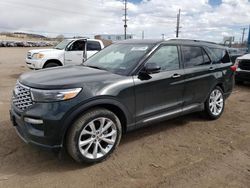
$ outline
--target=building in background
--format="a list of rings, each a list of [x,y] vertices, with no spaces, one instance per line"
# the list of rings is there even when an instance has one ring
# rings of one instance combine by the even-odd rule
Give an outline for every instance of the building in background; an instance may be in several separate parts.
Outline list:
[[[96,34],[95,39],[99,39],[103,40],[102,39],[106,40],[110,40],[114,42],[116,41],[125,40],[125,38],[123,34],[99,34],[101,35],[97,35]],[[127,34],[127,39],[133,39],[133,35],[131,34]]]

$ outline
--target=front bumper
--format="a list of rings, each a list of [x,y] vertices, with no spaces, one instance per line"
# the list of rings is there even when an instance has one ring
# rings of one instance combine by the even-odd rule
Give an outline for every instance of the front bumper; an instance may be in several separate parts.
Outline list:
[[[56,150],[60,149],[63,145],[65,131],[67,128],[68,123],[65,122],[70,116],[68,113],[72,107],[76,103],[68,101],[49,103],[36,103],[31,106],[23,111],[19,110],[14,104],[11,105],[10,114],[10,119],[18,134],[24,142],[43,148],[52,150]],[[42,121],[42,124],[36,124],[25,121],[26,118],[29,118]]]
[[[250,70],[237,70],[235,76],[236,81],[249,81],[250,83]]]
[[[41,59],[30,59],[26,58],[26,66],[27,64],[28,68],[33,69],[42,69],[43,67],[44,62],[45,64],[45,60]]]

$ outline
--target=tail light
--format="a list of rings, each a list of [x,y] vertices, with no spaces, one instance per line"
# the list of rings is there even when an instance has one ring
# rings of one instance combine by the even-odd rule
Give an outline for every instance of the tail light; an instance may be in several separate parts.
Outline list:
[[[237,68],[238,67],[234,65],[230,67],[233,72],[236,72]]]
[[[237,58],[234,65],[230,67],[233,72],[237,72],[236,71],[239,65],[239,60]]]

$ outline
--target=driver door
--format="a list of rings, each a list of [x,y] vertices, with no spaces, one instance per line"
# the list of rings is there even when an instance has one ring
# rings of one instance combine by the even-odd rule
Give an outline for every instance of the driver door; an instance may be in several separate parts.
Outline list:
[[[180,65],[178,47],[175,45],[161,45],[156,52],[147,60],[146,64],[149,63],[157,64],[162,69],[157,73],[148,74],[148,78],[144,79],[140,78],[140,74],[134,77],[135,86],[136,106],[136,121],[139,123],[146,123],[155,120],[167,117],[169,115],[181,112],[182,109],[184,85],[182,81],[184,72]]]
[[[84,57],[85,42],[87,41],[83,40],[78,40],[74,42],[66,49],[65,53],[64,58],[65,65],[79,65],[83,63],[83,55]]]

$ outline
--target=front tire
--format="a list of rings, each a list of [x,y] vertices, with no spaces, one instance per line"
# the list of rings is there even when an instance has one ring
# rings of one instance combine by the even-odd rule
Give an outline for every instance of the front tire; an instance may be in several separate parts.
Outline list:
[[[219,118],[222,114],[224,110],[225,102],[225,100],[222,89],[218,86],[214,88],[209,95],[209,96],[205,103],[205,113],[209,119],[214,120]]]
[[[110,155],[118,145],[120,141],[122,133],[121,123],[118,117],[112,112],[106,109],[102,108],[96,108],[87,112],[83,115],[79,117],[71,127],[67,136],[67,142],[66,144],[69,155],[76,161],[82,163],[82,162],[89,163],[94,163],[99,162],[105,159],[110,156]]]
[[[46,64],[45,65],[43,68],[48,68],[55,67],[59,66],[59,64],[55,62],[50,62]]]

